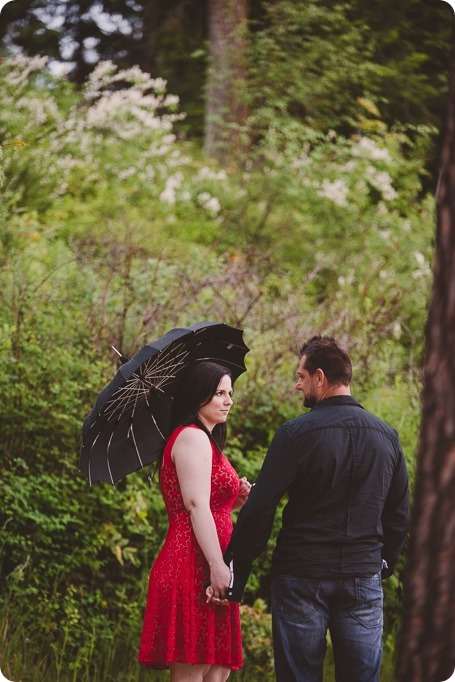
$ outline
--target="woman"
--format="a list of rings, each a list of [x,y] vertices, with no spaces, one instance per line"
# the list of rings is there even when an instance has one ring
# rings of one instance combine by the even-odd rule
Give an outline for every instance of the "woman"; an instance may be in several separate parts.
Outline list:
[[[180,382],[173,411],[173,430],[165,445],[160,468],[160,485],[169,518],[169,529],[164,543],[151,572],[139,657],[139,662],[146,668],[169,668],[171,682],[197,681],[224,682],[232,670],[242,666],[242,651],[239,610],[238,604],[223,599],[232,576],[222,557],[232,533],[231,509],[244,505],[251,486],[245,479],[240,480],[222,452],[225,440],[227,416],[232,405],[232,382],[228,369],[211,362],[200,362],[187,369]]]

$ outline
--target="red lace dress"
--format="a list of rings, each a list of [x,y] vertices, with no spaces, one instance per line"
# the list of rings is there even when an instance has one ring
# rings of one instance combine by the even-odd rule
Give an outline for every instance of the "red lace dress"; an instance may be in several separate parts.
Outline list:
[[[242,664],[242,648],[239,609],[238,603],[232,603],[227,606],[207,604],[204,585],[209,582],[210,574],[207,562],[195,538],[189,514],[185,509],[171,452],[174,442],[183,428],[199,428],[194,425],[179,427],[172,433],[165,446],[160,477],[160,485],[169,518],[169,528],[164,544],[151,570],[139,656],[139,662],[146,668],[164,669],[174,662],[193,664],[216,664],[237,670]],[[233,468],[224,455],[219,453],[212,443],[212,465],[210,506],[217,530],[222,552],[226,550],[232,531],[231,509],[239,493],[239,479]]]

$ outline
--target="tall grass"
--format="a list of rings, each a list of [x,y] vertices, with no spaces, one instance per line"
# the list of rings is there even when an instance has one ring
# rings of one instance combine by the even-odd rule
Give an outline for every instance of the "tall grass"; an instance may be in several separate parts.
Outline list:
[[[111,643],[105,638],[98,639],[96,631],[91,633],[90,645],[81,658],[73,660],[67,656],[67,649],[72,632],[68,627],[62,645],[59,649],[50,647],[45,651],[36,651],[33,647],[34,628],[30,623],[26,623],[20,613],[11,614],[11,608],[4,608],[0,614],[0,669],[5,677],[12,682],[164,682],[170,680],[168,671],[143,670],[136,661],[138,638],[126,629],[119,623],[112,634]],[[239,682],[272,682],[275,678],[272,666],[261,666],[250,660],[246,653],[244,669],[231,673],[230,679]],[[381,672],[381,682],[393,682],[393,652],[390,647],[385,647]],[[325,660],[323,682],[334,682],[335,678],[334,670],[333,653],[329,641]],[[266,660],[269,656],[271,662],[272,653],[270,648],[262,653]]]

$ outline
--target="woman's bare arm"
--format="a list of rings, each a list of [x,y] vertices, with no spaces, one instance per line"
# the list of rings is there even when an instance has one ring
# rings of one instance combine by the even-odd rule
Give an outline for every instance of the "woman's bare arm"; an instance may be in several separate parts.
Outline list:
[[[173,446],[171,455],[175,464],[181,492],[185,507],[189,512],[194,532],[198,543],[210,567],[210,579],[214,598],[223,597],[230,581],[230,571],[224,562],[214,520],[210,507],[212,456],[212,448],[208,436],[201,429],[187,428],[180,433]]]

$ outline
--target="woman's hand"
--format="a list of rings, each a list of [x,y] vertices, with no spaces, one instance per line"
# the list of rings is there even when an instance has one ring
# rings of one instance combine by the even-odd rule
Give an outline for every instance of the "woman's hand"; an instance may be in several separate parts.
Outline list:
[[[217,605],[228,605],[229,601],[224,596],[227,588],[228,588],[231,581],[231,572],[228,566],[223,561],[223,563],[212,568],[210,574],[210,584],[206,589],[207,603],[211,602]]]
[[[210,584],[206,591],[207,597],[208,597],[207,602],[211,601],[216,604],[226,605],[230,602],[225,598],[225,593],[231,581],[231,572],[229,567],[222,561],[222,564],[213,566],[210,572]]]
[[[218,598],[214,596],[212,586],[208,586],[205,591],[207,596],[206,603],[210,603],[210,602],[216,605],[227,606],[228,606],[230,602],[226,599]]]
[[[238,496],[236,501],[233,506],[233,509],[237,509],[243,506],[247,500],[252,486],[248,481],[246,477],[242,477],[240,480],[240,487]]]

